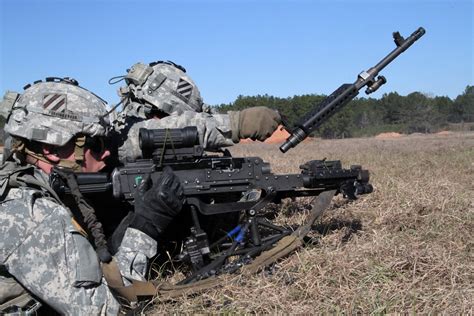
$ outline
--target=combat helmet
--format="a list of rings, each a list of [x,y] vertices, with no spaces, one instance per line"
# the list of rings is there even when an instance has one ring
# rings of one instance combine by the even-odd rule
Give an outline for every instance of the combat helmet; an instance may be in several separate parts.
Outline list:
[[[127,85],[119,90],[119,94],[122,96],[129,94],[133,101],[150,105],[158,110],[167,114],[180,114],[186,111],[203,112],[203,102],[199,90],[193,80],[186,74],[186,70],[181,66],[169,61],[158,61],[149,64],[137,63],[130,68],[125,76],[125,81]]]
[[[25,86],[23,94],[19,95],[15,98],[7,93],[8,98],[4,99],[1,106],[9,109],[2,109],[2,113],[8,113],[6,123],[4,128],[5,132],[17,139],[36,142],[58,146],[63,146],[72,139],[76,139],[76,159],[81,160],[83,156],[83,148],[87,135],[91,138],[98,136],[106,136],[109,130],[109,122],[106,102],[91,92],[79,86],[75,79],[50,77],[44,82],[36,80],[34,84]]]

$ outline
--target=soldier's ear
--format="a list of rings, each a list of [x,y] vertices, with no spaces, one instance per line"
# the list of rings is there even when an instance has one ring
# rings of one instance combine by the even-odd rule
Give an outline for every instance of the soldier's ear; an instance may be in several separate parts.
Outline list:
[[[42,153],[45,158],[52,162],[56,163],[60,161],[60,159],[57,155],[56,151],[52,150],[54,149],[54,147],[49,145],[43,144],[42,147]]]
[[[100,159],[102,161],[104,160],[111,155],[111,153],[109,149],[106,149],[102,151]]]

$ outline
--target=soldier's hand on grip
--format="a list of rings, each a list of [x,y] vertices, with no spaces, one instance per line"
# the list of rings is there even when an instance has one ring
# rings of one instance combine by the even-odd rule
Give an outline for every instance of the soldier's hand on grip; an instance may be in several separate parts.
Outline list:
[[[231,121],[232,133],[232,138],[234,142],[238,142],[241,139],[249,138],[255,140],[263,141],[271,136],[281,122],[281,118],[278,112],[266,107],[261,106],[244,109],[243,111],[229,112],[229,116]]]
[[[139,185],[135,203],[135,214],[130,226],[131,227],[138,229],[156,239],[162,234],[174,217],[179,214],[182,208],[184,200],[184,192],[179,180],[169,167],[165,167],[162,174],[158,180],[150,187],[151,180],[147,178]]]

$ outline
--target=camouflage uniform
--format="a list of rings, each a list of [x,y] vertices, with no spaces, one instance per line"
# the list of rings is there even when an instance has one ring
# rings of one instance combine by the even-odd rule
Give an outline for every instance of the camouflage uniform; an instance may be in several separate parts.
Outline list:
[[[87,239],[74,224],[68,209],[40,190],[26,187],[11,189],[0,203],[0,241],[0,263],[27,290],[62,314],[117,314],[120,306],[104,280],[96,253]],[[121,245],[115,257],[119,265],[122,275],[131,279],[143,279],[146,272],[148,259],[156,254],[156,241],[136,229],[128,228]],[[47,176],[37,169],[38,178],[46,179]]]
[[[6,284],[15,285],[16,281],[36,297],[62,314],[117,314],[120,306],[103,277],[97,254],[80,227],[76,224],[68,208],[48,193],[48,175],[36,167],[31,166],[32,174],[38,185],[8,186],[8,170],[14,170],[22,167],[16,162],[9,161],[1,167],[0,186],[1,191],[0,210],[0,283],[0,287]],[[1,106],[8,106],[8,120],[5,129],[12,136],[60,146],[66,143],[79,132],[90,136],[106,134],[107,122],[105,105],[100,99],[89,92],[72,84],[53,82],[35,84],[26,90],[24,94],[13,103],[3,102]],[[143,280],[147,270],[148,259],[156,254],[157,242],[144,233],[128,227],[115,257],[126,285],[129,279]],[[55,102],[51,102],[51,94],[56,96]]]
[[[213,114],[210,106],[203,103],[200,93],[195,83],[185,72],[184,68],[169,62],[160,62],[147,65],[140,63],[133,65],[125,77],[127,85],[119,89],[119,94],[124,101],[123,110],[115,121],[115,129],[121,133],[121,141],[119,151],[119,156],[121,160],[128,158],[137,158],[141,154],[138,145],[138,130],[143,127],[150,128],[180,128],[188,126],[197,126],[201,144],[204,149],[213,150],[223,147],[232,146],[236,141],[232,139],[232,132],[229,114]],[[169,115],[160,119],[148,119],[150,112],[156,109]]]
[[[122,140],[122,144],[119,148],[119,156],[121,160],[128,159],[135,159],[141,155],[141,151],[138,142],[139,128],[157,129],[164,128],[182,128],[188,126],[195,126],[198,128],[200,143],[204,149],[210,150],[214,150],[221,147],[231,146],[235,143],[232,139],[232,131],[230,127],[230,121],[228,115],[211,115],[207,113],[198,113],[187,111],[180,114],[175,114],[159,119],[155,119],[143,120],[130,117],[127,120],[128,127],[121,129]]]

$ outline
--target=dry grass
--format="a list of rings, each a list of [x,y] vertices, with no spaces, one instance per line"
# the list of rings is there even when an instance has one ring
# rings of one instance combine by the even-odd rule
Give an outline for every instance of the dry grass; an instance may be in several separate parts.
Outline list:
[[[194,297],[182,298],[172,302],[156,302],[154,313],[165,311],[169,313],[327,313],[417,313],[474,314],[474,237],[474,133],[455,133],[448,135],[407,136],[391,139],[375,139],[319,140],[306,142],[284,154],[280,153],[276,144],[246,144],[231,149],[235,156],[259,156],[272,163],[274,172],[280,173],[297,172],[299,164],[312,159],[340,159],[346,167],[350,164],[361,164],[370,170],[375,192],[352,203],[347,203],[338,197],[311,234],[312,238],[306,247],[263,272],[249,278],[223,282],[224,286]],[[292,214],[291,208],[304,208],[306,201],[295,204],[285,203],[281,218]]]

